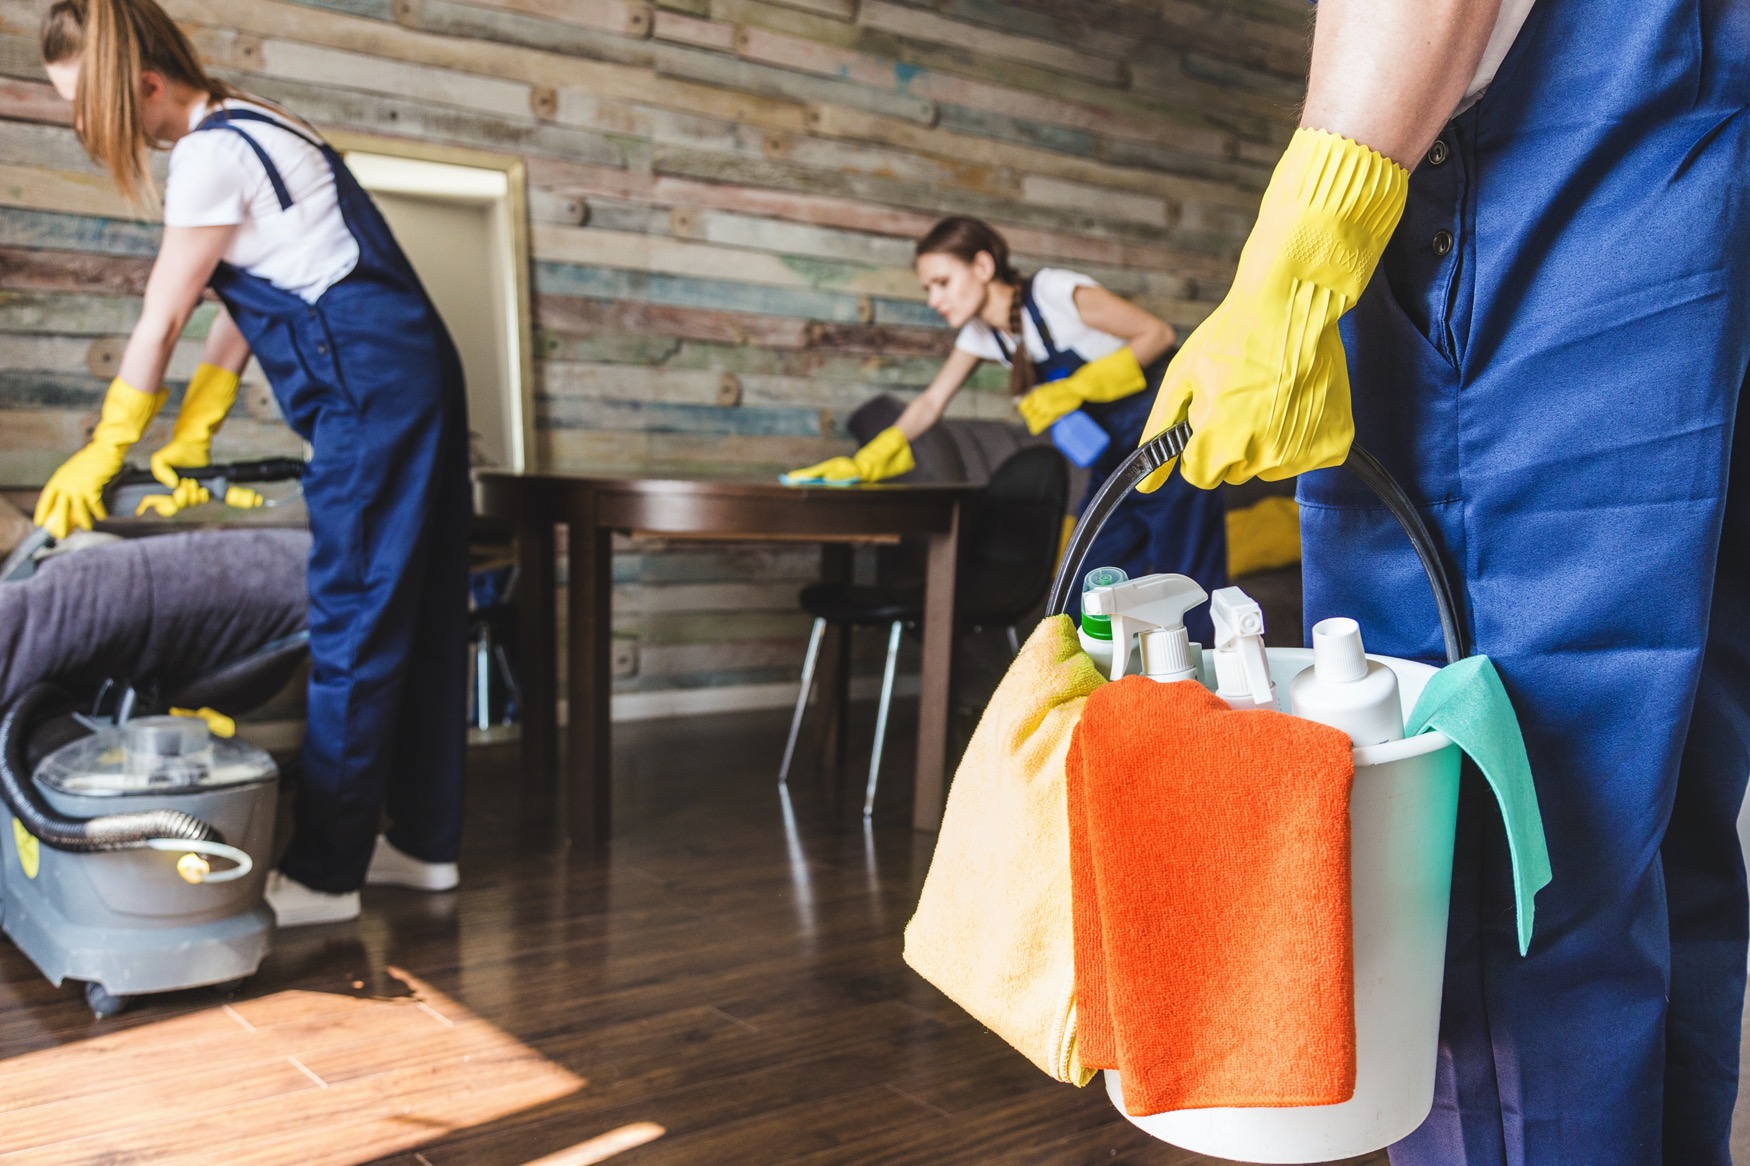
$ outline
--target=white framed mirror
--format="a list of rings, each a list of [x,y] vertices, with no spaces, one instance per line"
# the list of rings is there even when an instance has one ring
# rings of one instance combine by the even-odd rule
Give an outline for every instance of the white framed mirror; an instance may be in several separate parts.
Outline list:
[[[533,342],[529,281],[529,245],[525,164],[521,158],[382,137],[337,133],[329,136],[363,187],[370,192],[436,305],[460,351],[466,377],[473,464],[518,472],[534,468]]]

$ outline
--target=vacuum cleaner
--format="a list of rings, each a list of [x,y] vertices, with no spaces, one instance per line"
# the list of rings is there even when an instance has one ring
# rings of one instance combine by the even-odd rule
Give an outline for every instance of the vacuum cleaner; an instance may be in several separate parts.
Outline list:
[[[215,738],[204,719],[185,716],[145,716],[92,731],[89,719],[69,714],[65,691],[47,684],[33,687],[0,718],[0,792],[12,817],[0,836],[0,926],[51,982],[82,981],[88,1005],[99,1019],[116,1014],[136,995],[212,985],[233,987],[254,973],[268,949],[274,917],[261,898],[273,840],[279,769],[268,753],[243,743]],[[32,763],[46,743],[72,738]]]
[[[213,725],[261,706],[281,690],[308,656],[303,569],[310,541],[302,530],[198,530],[122,541],[46,557],[54,542],[40,530],[0,569],[0,803],[0,928],[52,983],[79,982],[94,1016],[111,1017],[141,995],[211,986],[232,990],[254,973],[269,949],[274,917],[261,896],[272,857],[280,768],[267,751],[216,734]],[[301,464],[259,465],[208,471],[231,481],[294,477]],[[172,709],[203,709],[209,716],[165,715]]]

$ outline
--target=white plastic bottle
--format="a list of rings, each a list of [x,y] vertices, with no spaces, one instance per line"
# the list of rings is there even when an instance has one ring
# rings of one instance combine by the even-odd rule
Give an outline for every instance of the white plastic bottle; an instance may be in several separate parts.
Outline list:
[[[1113,680],[1140,673],[1165,683],[1198,678],[1201,654],[1190,641],[1184,622],[1185,612],[1208,599],[1202,587],[1185,575],[1158,573],[1088,590],[1083,597],[1084,628],[1103,620],[1112,645],[1127,644],[1136,639],[1137,649],[1128,660],[1111,651],[1106,675]]]
[[[1366,658],[1359,626],[1354,619],[1339,617],[1320,621],[1312,630],[1314,664],[1300,672],[1290,685],[1290,702],[1292,714],[1344,730],[1357,748],[1402,739],[1405,730],[1396,674],[1388,666]]]
[[[1091,657],[1103,676],[1110,675],[1113,655],[1113,640],[1110,616],[1088,612],[1085,607],[1085,595],[1096,590],[1107,589],[1130,580],[1126,571],[1117,567],[1100,567],[1088,572],[1084,579],[1084,607],[1077,635],[1083,650]]]
[[[1269,673],[1268,656],[1263,637],[1265,629],[1261,607],[1239,587],[1230,586],[1216,591],[1211,598],[1211,618],[1215,634],[1213,658],[1217,693],[1231,708],[1238,710],[1276,708],[1276,687]]]

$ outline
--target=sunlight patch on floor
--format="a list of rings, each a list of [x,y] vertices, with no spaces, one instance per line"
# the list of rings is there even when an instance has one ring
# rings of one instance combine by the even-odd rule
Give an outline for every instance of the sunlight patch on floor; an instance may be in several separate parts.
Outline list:
[[[663,1136],[666,1132],[665,1128],[653,1122],[640,1122],[624,1126],[569,1148],[530,1162],[525,1166],[593,1166],[619,1154],[646,1144]]]
[[[585,1081],[405,972],[388,969],[414,992],[409,998],[385,999],[291,990],[191,1013],[0,1061],[0,1162],[8,1166],[48,1166],[125,1161],[131,1166],[279,1166],[290,1161],[313,1166],[352,1166],[429,1144],[442,1136],[557,1100],[583,1089]]]

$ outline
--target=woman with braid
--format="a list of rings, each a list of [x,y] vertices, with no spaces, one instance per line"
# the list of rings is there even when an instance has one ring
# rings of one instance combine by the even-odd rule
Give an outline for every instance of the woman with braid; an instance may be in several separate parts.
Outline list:
[[[944,219],[917,244],[914,263],[931,307],[959,332],[956,347],[928,389],[911,402],[894,424],[851,457],[839,457],[785,476],[790,482],[869,483],[903,474],[914,466],[909,443],[931,428],[982,361],[998,361],[1010,368],[1010,391],[1029,430],[1035,434],[1063,425],[1078,426],[1104,449],[1088,460],[1090,478],[1083,508],[1111,472],[1138,444],[1158,385],[1177,339],[1173,327],[1076,272],[1048,267],[1024,278],[1012,266],[1008,244],[996,230],[978,219]],[[1220,495],[1191,489],[1176,478],[1153,494],[1132,493],[1108,522],[1087,556],[1087,566],[1118,566],[1134,577],[1159,572],[1184,573],[1210,591],[1226,584],[1225,513]],[[1053,434],[1071,455],[1091,445],[1059,430]],[[1079,619],[1079,588],[1070,613]]]

